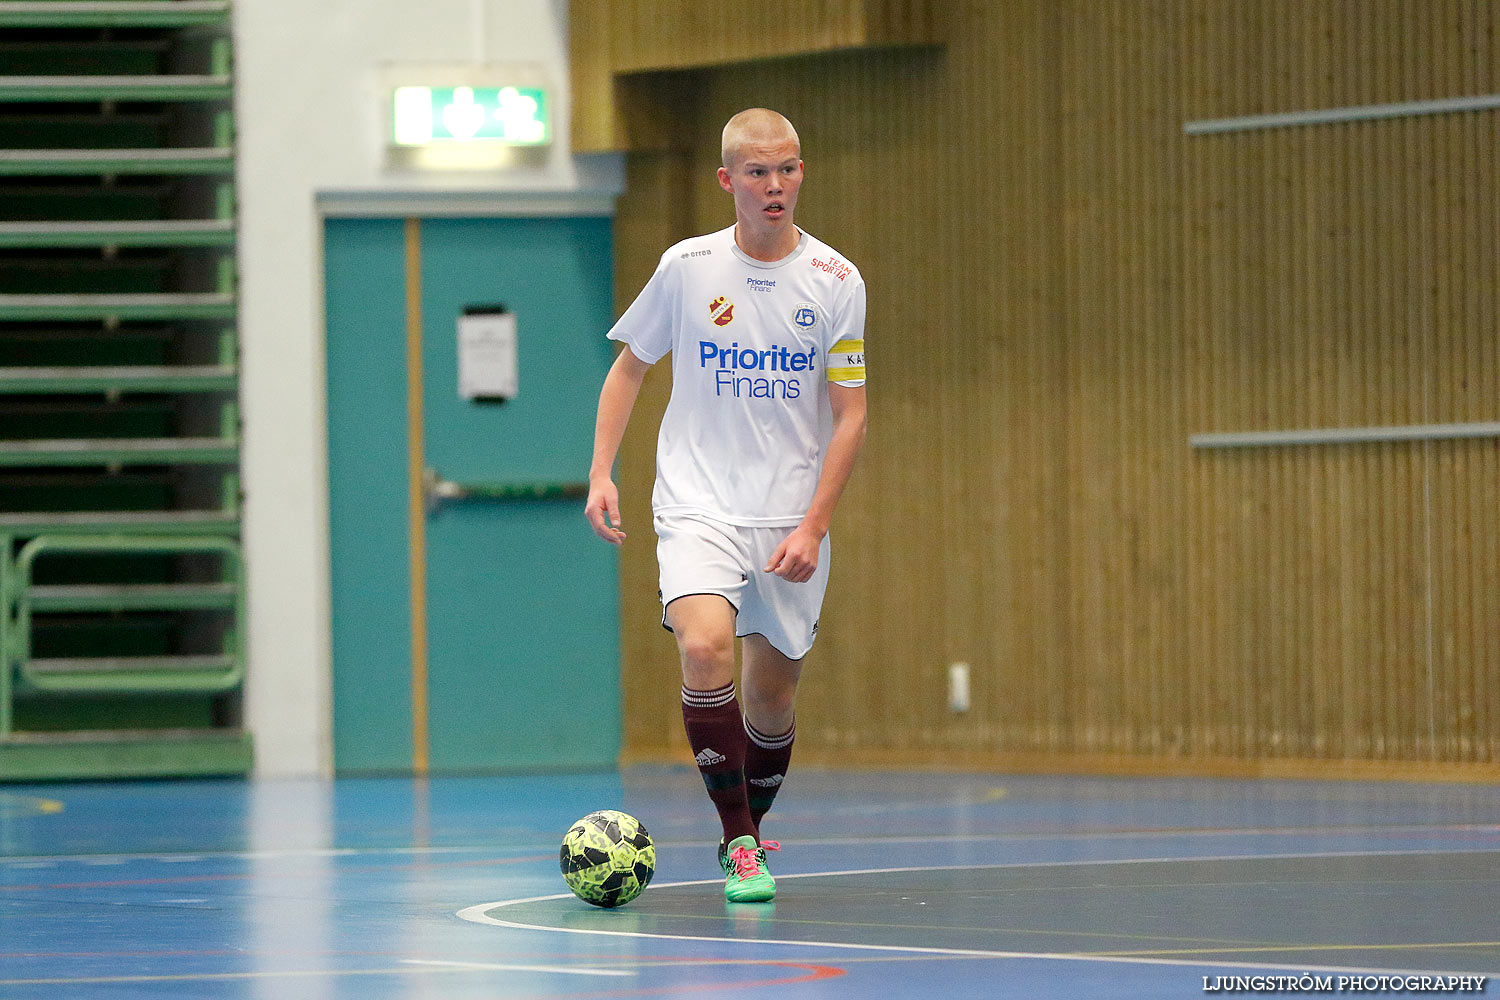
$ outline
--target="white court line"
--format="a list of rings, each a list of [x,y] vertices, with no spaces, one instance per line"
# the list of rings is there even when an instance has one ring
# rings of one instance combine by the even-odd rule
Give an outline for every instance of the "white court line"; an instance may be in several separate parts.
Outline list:
[[[1045,830],[992,834],[954,834],[907,836],[841,837],[811,837],[797,839],[798,846],[831,846],[855,844],[911,844],[1023,842],[1044,839],[1050,842],[1070,840],[1097,841],[1113,841],[1205,838],[1298,836],[1319,835],[1346,837],[1351,835],[1453,833],[1500,833],[1500,824],[1480,824],[1467,823],[1439,825],[1426,824],[1208,828],[1122,829],[1087,830],[1074,832]],[[698,846],[702,841],[658,841],[657,846]],[[1464,847],[1452,853],[1476,853],[1494,849]],[[1451,853],[1441,846],[1424,849],[1418,853]]]
[[[523,857],[543,850],[543,844],[533,848],[499,847],[491,845],[426,847],[400,846],[361,848],[293,848],[250,851],[198,851],[180,854],[162,851],[126,853],[54,855],[20,855],[0,857],[0,864],[39,862],[76,863],[88,864],[101,857],[117,858],[127,861],[149,861],[165,863],[179,863],[210,860],[274,860],[307,858],[318,859],[350,857],[447,855],[458,854],[475,854]],[[555,846],[547,846],[546,850],[555,852]]]
[[[637,975],[635,971],[583,968],[569,968],[553,966],[502,964],[432,960],[403,959],[401,964],[487,971],[537,972],[559,974],[609,976],[619,977]]]
[[[1091,954],[961,949],[785,939],[742,938],[547,926],[499,919],[489,915],[492,910],[528,903],[574,898],[570,892],[472,905],[457,912],[458,917],[469,922],[521,930],[680,941],[835,949],[993,959],[1039,960],[1255,970],[1287,970],[1358,975],[1484,975],[1496,978],[1500,973],[1448,972],[1429,969],[1404,970],[1399,969],[1160,958]],[[1376,852],[1331,852],[1061,861],[982,865],[915,866],[828,871],[777,875],[777,880],[930,871],[1018,869],[1022,868],[1238,861],[1424,855],[1436,852],[1399,850]],[[720,878],[665,883],[653,889],[720,884]],[[1493,853],[1484,850],[1436,853]]]
[[[1394,824],[1323,826],[1174,828],[1166,829],[1107,829],[1072,832],[1046,829],[1011,833],[884,836],[873,838],[879,844],[984,843],[1038,840],[1090,840],[1097,841],[1207,837],[1304,835],[1309,833],[1337,835],[1386,833],[1407,834],[1469,832],[1500,833],[1500,823],[1451,823],[1447,824]],[[517,859],[540,853],[556,853],[555,844],[539,842],[532,844],[449,846],[393,846],[358,848],[294,848],[176,854],[161,852],[55,855],[17,855],[0,857],[0,866],[20,867],[46,863],[89,863],[102,857],[170,863],[222,860],[274,860],[476,854],[499,860]],[[870,843],[872,838],[814,837],[799,839],[798,844],[812,846]],[[699,847],[701,840],[656,839],[657,847]],[[1483,851],[1477,848],[1450,852],[1438,846],[1418,853],[1462,853]]]

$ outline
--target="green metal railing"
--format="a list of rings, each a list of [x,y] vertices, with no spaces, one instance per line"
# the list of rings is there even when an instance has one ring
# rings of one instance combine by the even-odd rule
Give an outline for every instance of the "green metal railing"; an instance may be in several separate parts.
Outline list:
[[[37,612],[114,612],[164,610],[216,610],[233,609],[238,598],[232,583],[202,584],[168,583],[155,584],[32,585],[28,591],[30,610]]]
[[[22,368],[0,368],[0,393],[17,394],[216,392],[233,392],[237,384],[237,375],[234,366],[204,365],[200,366],[65,366]]]
[[[190,175],[232,173],[234,168],[233,149],[226,147],[201,148],[105,149],[0,149],[0,176],[113,175],[151,174]]]
[[[0,27],[91,28],[166,28],[205,25],[227,25],[229,18],[229,0],[89,0],[85,2],[20,0],[0,3]]]
[[[236,297],[228,292],[212,293],[134,294],[0,294],[0,320],[24,322],[51,321],[154,321],[233,320],[237,314]]]
[[[64,321],[96,321],[111,324],[123,321],[153,321],[234,320],[237,315],[235,260],[231,254],[219,255],[216,267],[216,292],[109,294],[0,294],[0,321],[31,322]],[[221,334],[220,364],[232,363],[234,355],[224,353]]]
[[[0,174],[22,207],[0,222],[0,248],[15,257],[0,305],[6,357],[0,364],[0,397],[19,418],[0,439],[0,475],[18,487],[0,511],[0,780],[246,772],[250,739],[218,707],[244,683],[244,575],[240,544],[238,380],[232,37],[230,0],[0,0],[0,34],[13,30],[0,83],[0,111],[22,124],[0,158]],[[65,270],[70,261],[84,261],[77,282]],[[157,729],[184,721],[201,729]]]
[[[0,222],[0,249],[48,249],[126,247],[233,247],[236,235],[233,223],[227,219],[199,220]]]
[[[185,438],[55,439],[0,440],[0,467],[56,467],[101,465],[114,466],[182,464],[220,464],[237,462],[239,457],[238,440],[231,438]]]
[[[220,507],[211,509],[143,509],[109,510],[27,511],[0,512],[0,542],[18,541],[51,534],[103,536],[236,536],[239,530],[240,514],[239,506],[240,482],[238,471],[224,470],[220,476]]]
[[[238,543],[228,538],[104,537],[49,535],[27,541],[11,562],[9,540],[5,538],[4,588],[7,619],[12,623],[4,640],[5,655],[0,734],[8,733],[11,713],[10,669],[15,666],[21,686],[36,691],[98,693],[224,692],[238,687],[244,675],[244,571]],[[234,615],[225,635],[225,648],[220,653],[150,656],[32,658],[32,615],[49,612],[121,612],[142,611],[228,610]],[[221,578],[208,583],[33,585],[35,562],[46,556],[61,554],[208,554],[220,557]]]
[[[229,75],[143,75],[17,76],[0,77],[0,102],[30,102],[163,101],[229,101],[233,95]]]
[[[200,536],[234,534],[239,528],[239,510],[232,505],[220,509],[191,509],[110,511],[16,512],[0,513],[0,537],[26,538],[55,533],[73,534],[151,536]]]
[[[220,408],[218,437],[192,436],[149,438],[130,438],[26,439],[0,440],[0,468],[89,466],[100,465],[115,467],[153,465],[188,464],[193,465],[238,463],[238,402],[224,401]]]

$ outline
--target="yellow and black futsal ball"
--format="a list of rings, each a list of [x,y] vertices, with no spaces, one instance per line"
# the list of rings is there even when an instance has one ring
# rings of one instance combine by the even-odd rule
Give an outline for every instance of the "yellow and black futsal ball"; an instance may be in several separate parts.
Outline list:
[[[651,836],[636,818],[616,810],[602,810],[591,813],[575,822],[563,839],[560,854],[560,866],[566,884],[582,900],[601,907],[616,907],[629,902],[641,893],[649,883],[655,872],[655,850]]]

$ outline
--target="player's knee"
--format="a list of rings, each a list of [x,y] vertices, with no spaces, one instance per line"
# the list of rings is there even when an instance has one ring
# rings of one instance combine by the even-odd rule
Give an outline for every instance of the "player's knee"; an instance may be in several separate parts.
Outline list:
[[[776,684],[757,683],[746,685],[742,693],[742,699],[747,713],[754,722],[772,725],[790,721],[794,713],[796,684]]]
[[[706,630],[679,636],[679,646],[685,678],[690,681],[697,677],[718,675],[727,667],[732,670],[733,660],[733,637]]]

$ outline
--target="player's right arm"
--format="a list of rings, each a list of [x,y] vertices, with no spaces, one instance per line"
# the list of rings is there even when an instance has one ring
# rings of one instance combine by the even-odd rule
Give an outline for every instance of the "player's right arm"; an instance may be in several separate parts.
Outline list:
[[[625,539],[619,507],[618,491],[613,479],[613,466],[641,385],[650,364],[640,359],[627,344],[619,353],[606,378],[600,395],[596,422],[593,456],[589,476],[589,491],[585,514],[595,534],[618,547]]]

